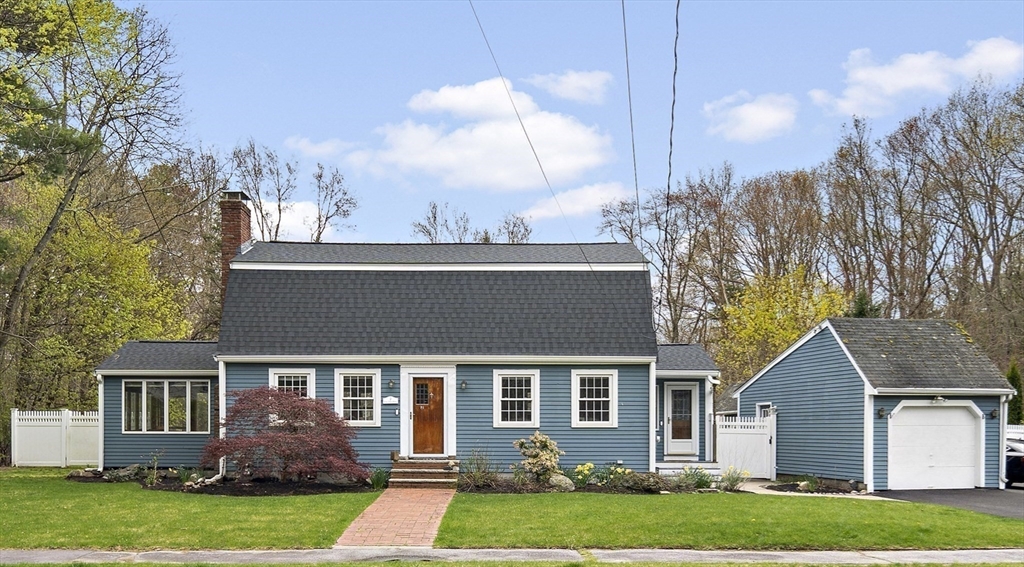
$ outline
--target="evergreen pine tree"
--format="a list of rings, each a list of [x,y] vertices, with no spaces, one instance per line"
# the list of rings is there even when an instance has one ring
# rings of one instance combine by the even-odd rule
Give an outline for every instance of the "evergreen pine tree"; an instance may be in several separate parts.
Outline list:
[[[1021,375],[1018,367],[1016,361],[1012,361],[1007,374],[1007,379],[1012,387],[1018,392],[1009,402],[1007,421],[1008,424],[1024,424],[1024,391],[1022,391],[1022,384]]]

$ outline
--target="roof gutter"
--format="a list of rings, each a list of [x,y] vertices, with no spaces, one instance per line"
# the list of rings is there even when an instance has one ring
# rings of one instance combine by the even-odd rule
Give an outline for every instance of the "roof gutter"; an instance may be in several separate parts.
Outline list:
[[[977,396],[1012,395],[1013,389],[993,388],[877,388],[875,392],[879,395],[946,395],[969,396]]]
[[[431,364],[445,363],[514,364],[648,364],[656,361],[656,356],[541,356],[519,355],[345,355],[338,356],[306,355],[218,355],[214,358],[219,362],[242,363],[357,363],[402,364],[418,363]]]
[[[157,370],[149,369],[145,370],[141,369],[132,370],[120,369],[100,369],[96,371],[101,373],[105,376],[202,376],[217,376],[217,369],[203,370]]]

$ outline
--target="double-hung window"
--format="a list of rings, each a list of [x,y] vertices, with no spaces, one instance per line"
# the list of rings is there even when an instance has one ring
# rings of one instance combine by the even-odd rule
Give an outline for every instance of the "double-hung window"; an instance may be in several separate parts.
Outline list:
[[[617,427],[617,370],[572,370],[572,416],[571,423],[572,427]]]
[[[316,384],[316,376],[315,369],[270,369],[270,379],[269,383],[270,387],[282,391],[292,392],[302,397],[315,398]]]
[[[539,394],[540,390],[539,375],[539,370],[494,370],[493,375],[493,427],[511,427],[536,428],[540,426],[540,417]]]
[[[340,368],[335,370],[335,408],[338,414],[347,421],[349,425],[364,427],[375,427],[381,425],[380,391],[381,369],[348,369]]]
[[[210,380],[124,380],[123,385],[123,433],[208,433],[210,429]]]

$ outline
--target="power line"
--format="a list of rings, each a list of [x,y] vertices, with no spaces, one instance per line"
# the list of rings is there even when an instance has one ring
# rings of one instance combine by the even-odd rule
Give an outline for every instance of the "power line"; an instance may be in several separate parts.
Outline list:
[[[543,167],[542,163],[529,135],[528,131],[515,103],[507,82],[485,32],[472,0],[468,0],[478,26],[512,107],[533,155],[548,189],[573,239],[593,274],[593,269],[586,254],[575,235],[570,223],[565,215]]]
[[[680,6],[681,0],[677,0],[675,12],[675,37],[673,55],[674,61],[672,87],[672,95],[670,117],[670,124],[668,152],[668,169],[666,199],[666,207],[670,206],[669,198],[671,193],[672,165],[675,110],[677,95],[677,88],[676,88],[678,69],[678,54],[679,32],[680,28],[679,21]]]
[[[627,82],[627,93],[629,113],[633,170],[634,176],[634,183],[637,213],[637,227],[638,231],[642,231],[642,222],[638,184],[637,161],[636,157],[634,123],[632,99],[627,31],[625,4],[625,0],[621,0],[621,4],[625,61],[625,66]]]

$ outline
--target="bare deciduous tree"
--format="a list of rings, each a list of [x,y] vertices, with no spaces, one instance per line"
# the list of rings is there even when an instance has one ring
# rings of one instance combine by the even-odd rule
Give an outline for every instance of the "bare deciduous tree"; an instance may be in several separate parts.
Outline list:
[[[338,169],[333,167],[327,172],[322,164],[318,163],[313,176],[316,193],[316,203],[317,209],[315,218],[309,220],[308,226],[311,231],[311,242],[321,242],[324,232],[331,226],[341,220],[349,217],[357,206],[357,200],[349,193],[348,189],[344,184],[344,179]]]

